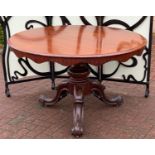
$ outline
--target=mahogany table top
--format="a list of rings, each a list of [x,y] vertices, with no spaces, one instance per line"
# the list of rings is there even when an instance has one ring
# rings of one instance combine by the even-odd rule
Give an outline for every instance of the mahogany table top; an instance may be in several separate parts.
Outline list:
[[[51,27],[33,29],[17,33],[11,37],[8,41],[10,48],[15,52],[18,57],[27,57],[33,60],[38,63],[41,63],[47,61],[51,61],[58,62],[64,65],[70,65],[80,63],[87,63],[97,65],[99,65],[111,60],[125,61],[134,55],[140,55],[142,52],[146,44],[146,39],[142,36],[136,33],[129,31],[115,28],[111,28],[100,26],[55,26]]]

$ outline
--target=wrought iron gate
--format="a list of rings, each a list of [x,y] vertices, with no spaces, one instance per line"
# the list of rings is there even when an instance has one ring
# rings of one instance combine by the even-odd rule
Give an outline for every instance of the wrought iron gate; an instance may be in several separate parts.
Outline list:
[[[9,88],[8,85],[12,84],[31,81],[34,80],[47,79],[51,79],[52,83],[52,88],[56,87],[55,86],[55,78],[66,78],[67,76],[66,72],[68,68],[57,63],[49,62],[38,64],[27,58],[17,58],[13,52],[9,48],[7,44],[7,39],[15,33],[23,30],[28,29],[39,27],[62,25],[95,25],[104,26],[117,27],[128,30],[137,32],[147,38],[148,43],[143,52],[142,56],[133,56],[131,59],[124,63],[113,61],[97,67],[90,65],[91,75],[92,78],[95,78],[101,81],[104,80],[129,83],[142,84],[146,86],[145,95],[146,98],[149,94],[150,69],[151,59],[152,32],[153,17],[147,16],[52,16],[28,17],[6,16],[0,16],[0,22],[2,25],[4,33],[4,46],[2,58],[3,67],[5,83],[5,92],[8,97],[10,96]]]

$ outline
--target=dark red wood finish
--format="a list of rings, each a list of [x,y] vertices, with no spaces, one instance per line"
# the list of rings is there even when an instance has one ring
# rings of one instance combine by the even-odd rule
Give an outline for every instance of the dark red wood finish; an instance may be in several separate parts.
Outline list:
[[[146,39],[140,35],[129,31],[114,28],[110,28],[98,26],[59,26],[55,27],[51,27],[35,29],[18,33],[13,36],[9,39],[8,44],[18,57],[27,57],[33,60],[38,63],[49,61],[57,62],[63,65],[68,65],[72,66],[68,69],[69,79],[58,86],[56,96],[52,99],[41,96],[39,100],[44,105],[49,106],[53,105],[69,94],[68,93],[72,95],[75,101],[73,111],[73,123],[72,134],[75,136],[81,136],[83,133],[83,119],[84,113],[83,109],[84,97],[92,93],[98,98],[109,105],[115,106],[121,104],[123,100],[121,96],[110,99],[106,98],[104,91],[105,87],[98,82],[94,81],[91,81],[88,77],[90,73],[87,64],[100,65],[111,60],[126,61],[134,55],[140,55],[142,52],[146,44]]]
[[[114,28],[110,28],[98,26],[58,26],[56,27],[50,27],[34,29],[16,34],[9,39],[8,43],[14,52],[20,57],[26,56],[38,63],[41,63],[45,61],[51,61],[58,62],[64,65],[71,65],[79,63],[87,63],[95,65],[100,65],[108,61],[112,60],[125,61],[129,59],[133,55],[140,55],[143,49],[146,44],[146,39],[140,35],[129,31]]]

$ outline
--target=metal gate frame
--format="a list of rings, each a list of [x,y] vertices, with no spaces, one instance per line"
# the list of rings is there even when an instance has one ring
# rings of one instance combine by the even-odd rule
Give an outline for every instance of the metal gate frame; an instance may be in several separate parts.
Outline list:
[[[40,73],[36,72],[36,74],[40,76],[39,77],[24,79],[20,79],[19,81],[17,76],[17,80],[12,80],[8,81],[7,77],[9,76],[7,73],[7,67],[9,71],[9,62],[8,64],[9,59],[9,55],[5,56],[10,52],[10,50],[7,45],[7,41],[10,36],[10,34],[8,22],[11,17],[12,16],[0,16],[0,22],[2,26],[4,35],[4,46],[2,56],[2,61],[4,77],[5,85],[5,93],[7,97],[11,96],[9,89],[9,85],[14,84],[31,81],[45,79],[51,79],[52,87],[53,90],[55,87],[55,79],[58,78],[68,78],[68,76],[62,76],[62,74],[66,72],[68,68],[68,67],[60,71],[55,71],[55,63],[53,62],[49,62],[50,70],[50,71],[45,74],[41,75]],[[145,71],[145,76],[147,76],[147,78],[146,82],[140,81],[136,81],[131,75],[126,79],[121,80],[108,77],[103,73],[103,65],[99,66],[97,71],[93,70],[90,65],[90,67],[91,73],[95,76],[91,78],[93,78],[97,79],[100,81],[104,80],[111,81],[128,83],[145,85],[146,86],[145,93],[145,97],[149,97],[150,74],[151,60],[152,42],[152,38],[153,20],[153,16],[151,16],[150,19],[149,39],[148,42],[149,42],[148,47],[149,48],[145,47],[146,52],[147,50],[148,58],[148,62],[147,60],[144,73]],[[146,16],[143,16],[136,24],[131,26],[131,27],[127,24],[126,23],[119,20],[112,20],[105,22],[104,21],[105,16],[95,16],[97,25],[102,26],[108,26],[115,23],[115,24],[119,24],[125,26],[126,28],[127,29],[131,31],[135,28],[145,20]],[[33,23],[38,23],[42,25],[43,26],[49,26],[53,25],[53,16],[44,16],[46,20],[46,24],[42,23],[39,21],[34,20],[30,20],[25,24],[25,28],[28,29],[33,28],[32,22]],[[66,16],[60,16],[63,25],[71,25],[70,21],[68,20]],[[81,21],[86,25],[91,25],[91,24],[84,16],[80,16]],[[35,72],[35,70],[31,67],[29,63],[21,58],[19,58],[18,61],[24,61],[25,64],[31,68],[31,70]],[[26,74],[22,76],[26,76]],[[133,79],[132,81],[129,79]]]

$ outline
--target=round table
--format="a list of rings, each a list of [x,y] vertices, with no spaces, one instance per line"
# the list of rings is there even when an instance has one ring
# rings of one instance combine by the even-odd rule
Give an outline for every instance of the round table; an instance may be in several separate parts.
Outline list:
[[[41,96],[39,100],[43,105],[49,106],[53,105],[69,94],[73,96],[74,100],[73,117],[73,123],[72,134],[75,136],[81,136],[83,133],[83,121],[84,111],[83,109],[84,97],[92,93],[103,102],[113,106],[116,105],[120,105],[123,101],[121,96],[117,96],[111,99],[109,99],[106,97],[104,92],[105,88],[99,81],[94,80],[90,80],[88,77],[90,73],[88,66],[90,64],[98,66],[112,60],[122,61],[126,61],[134,55],[141,55],[146,44],[146,39],[142,36],[136,33],[125,30],[115,28],[111,28],[100,26],[49,26],[51,27],[33,29],[21,32],[14,35],[8,40],[8,44],[18,57],[27,57],[38,63],[41,63],[47,61],[57,62],[61,64],[66,66],[70,66],[68,70],[69,78],[68,80],[63,82],[58,86],[56,95],[53,99]]]

